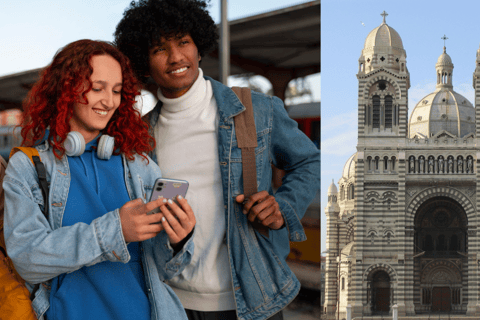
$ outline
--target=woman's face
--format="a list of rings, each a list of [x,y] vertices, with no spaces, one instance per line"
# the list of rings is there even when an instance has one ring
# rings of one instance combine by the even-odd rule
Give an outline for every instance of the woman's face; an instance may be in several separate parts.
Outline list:
[[[98,55],[91,58],[90,64],[93,70],[90,80],[92,84],[92,89],[86,95],[89,104],[79,103],[75,103],[73,107],[73,115],[69,122],[72,131],[77,131],[81,133],[87,143],[94,139],[106,126],[121,102],[122,80],[122,70],[119,62],[109,55]]]

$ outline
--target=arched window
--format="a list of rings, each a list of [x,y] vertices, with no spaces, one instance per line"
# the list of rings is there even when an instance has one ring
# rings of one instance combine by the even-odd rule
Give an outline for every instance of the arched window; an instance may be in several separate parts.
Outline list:
[[[391,162],[391,170],[394,171],[395,169],[395,164],[396,158],[394,157],[392,157]]]
[[[372,124],[373,128],[380,128],[380,98],[378,95],[374,95],[376,96],[373,96],[373,119]]]
[[[368,171],[371,171],[372,169],[372,157],[368,156],[370,157],[367,157]]]
[[[350,190],[350,199],[354,199],[354,185],[352,184],[349,186]]]
[[[431,235],[426,235],[424,242],[423,249],[425,251],[433,251],[434,249],[433,240]]]
[[[379,157],[377,157],[379,156],[375,157],[375,170],[379,170]]]
[[[385,128],[392,128],[393,118],[392,120],[393,108],[393,101],[392,96],[388,95],[385,98]]]
[[[387,171],[388,169],[388,158],[386,155],[384,158],[384,170]]]
[[[346,278],[342,277],[341,290],[345,290],[345,279]]]
[[[442,234],[438,236],[437,242],[437,246],[436,250],[439,251],[446,251],[446,245],[445,236]]]
[[[342,184],[340,187],[340,200],[344,200],[345,196],[344,195],[344,187]]]
[[[457,251],[459,250],[458,245],[458,237],[456,235],[452,235],[450,241],[449,250],[452,251]]]

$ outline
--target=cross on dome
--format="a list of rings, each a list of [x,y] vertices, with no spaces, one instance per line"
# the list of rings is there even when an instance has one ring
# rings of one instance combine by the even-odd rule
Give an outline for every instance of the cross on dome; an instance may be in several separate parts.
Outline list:
[[[446,53],[446,41],[448,38],[448,36],[447,38],[445,34],[441,39],[444,40],[444,53]]]
[[[383,15],[383,23],[387,24],[386,23],[386,16],[388,16],[388,12],[387,14],[384,10],[381,15],[382,17]]]

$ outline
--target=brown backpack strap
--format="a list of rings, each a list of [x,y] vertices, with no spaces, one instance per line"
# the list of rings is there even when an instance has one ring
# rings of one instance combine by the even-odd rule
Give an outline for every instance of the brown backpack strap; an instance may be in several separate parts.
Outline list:
[[[243,191],[245,199],[256,193],[257,193],[257,182],[255,152],[255,147],[258,147],[257,140],[253,108],[250,89],[245,87],[233,87],[231,88],[246,108],[246,110],[234,117],[236,137],[238,146],[241,150],[242,156],[242,170],[244,190]],[[252,226],[265,236],[268,237],[268,228],[264,226],[256,221],[252,222]]]

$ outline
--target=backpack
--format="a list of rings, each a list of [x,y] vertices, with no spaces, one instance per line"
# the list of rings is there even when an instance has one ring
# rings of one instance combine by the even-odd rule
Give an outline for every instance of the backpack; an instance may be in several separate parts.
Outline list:
[[[31,295],[25,285],[25,282],[16,271],[12,261],[7,255],[3,231],[4,217],[4,192],[2,184],[5,174],[5,170],[7,165],[5,160],[0,155],[0,320],[35,320],[37,317],[32,307],[31,299],[33,299],[34,294],[40,285],[36,285]],[[36,169],[40,182],[44,199],[48,200],[48,184],[46,180],[46,171],[44,166],[41,162],[38,152],[35,148],[21,147],[13,148],[10,157],[17,151],[22,151],[30,158]],[[44,214],[48,216],[48,201],[45,201],[45,209]]]

